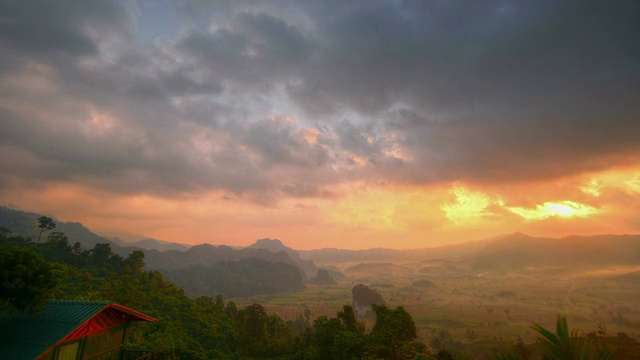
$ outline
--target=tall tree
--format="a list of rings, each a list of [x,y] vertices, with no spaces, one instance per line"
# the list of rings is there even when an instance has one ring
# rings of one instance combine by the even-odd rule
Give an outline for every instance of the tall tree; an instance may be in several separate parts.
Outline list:
[[[135,250],[130,253],[128,257],[124,261],[125,265],[129,267],[132,272],[137,273],[141,271],[145,264],[144,260],[145,256],[144,251],[140,250]]]
[[[393,311],[385,306],[380,306],[374,305],[373,308],[376,314],[376,321],[374,326],[370,335],[378,348],[378,356],[389,359],[405,359],[405,350],[409,350],[409,344],[417,338],[415,323],[409,313],[401,306],[396,307]]]
[[[343,311],[338,312],[337,315],[338,319],[342,320],[344,326],[345,326],[346,330],[354,333],[363,334],[365,331],[365,327],[363,322],[359,322],[356,318],[355,314],[351,305],[343,305]]]
[[[38,226],[40,230],[37,241],[39,243],[41,236],[44,231],[52,230],[52,229],[56,228],[56,224],[54,220],[51,218],[44,216],[42,216],[38,218]]]

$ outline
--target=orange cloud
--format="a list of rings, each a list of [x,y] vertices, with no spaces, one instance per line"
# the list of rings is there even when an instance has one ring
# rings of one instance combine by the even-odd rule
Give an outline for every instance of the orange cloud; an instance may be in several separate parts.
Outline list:
[[[306,128],[301,130],[302,132],[303,137],[307,143],[312,145],[317,143],[317,138],[319,134],[319,133],[318,129],[312,128]]]
[[[563,236],[572,234],[623,233],[638,232],[640,225],[637,220],[640,203],[640,189],[638,172],[629,170],[585,175],[577,178],[518,187],[514,185],[491,188],[458,183],[427,187],[359,182],[343,184],[332,188],[333,197],[301,199],[288,198],[271,207],[260,206],[240,197],[217,191],[175,198],[162,198],[151,195],[116,195],[84,187],[57,183],[44,187],[31,187],[27,184],[16,184],[20,189],[0,192],[6,204],[25,210],[43,213],[64,221],[78,221],[99,233],[114,236],[129,234],[192,244],[204,243],[246,245],[262,237],[279,238],[294,248],[304,249],[324,247],[359,248],[381,247],[416,248],[484,238],[507,232],[521,231],[540,236]]]

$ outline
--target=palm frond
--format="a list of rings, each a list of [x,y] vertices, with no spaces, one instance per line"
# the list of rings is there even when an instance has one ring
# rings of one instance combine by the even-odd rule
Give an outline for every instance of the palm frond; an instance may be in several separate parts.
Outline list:
[[[568,325],[567,319],[558,315],[556,322],[556,333],[554,334],[537,323],[533,323],[531,328],[542,336],[537,338],[536,342],[545,352],[544,359],[567,360],[590,360],[592,351],[591,346],[586,337],[582,335],[576,330],[570,331]]]

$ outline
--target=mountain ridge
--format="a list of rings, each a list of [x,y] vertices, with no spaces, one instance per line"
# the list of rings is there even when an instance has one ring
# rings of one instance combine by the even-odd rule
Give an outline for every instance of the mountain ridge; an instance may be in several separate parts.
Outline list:
[[[280,240],[267,238],[259,239],[253,244],[238,250],[226,245],[215,246],[208,244],[197,245],[184,249],[177,243],[171,243],[177,248],[167,250],[154,248],[152,244],[161,244],[161,241],[153,239],[142,239],[139,245],[128,243],[124,246],[110,239],[97,235],[80,223],[59,221],[55,231],[65,232],[71,243],[79,241],[85,249],[100,243],[110,243],[114,251],[124,257],[134,250],[144,250],[149,268],[165,268],[174,270],[188,265],[190,257],[196,263],[205,263],[213,261],[234,261],[254,257],[293,264],[306,274],[315,275],[319,266],[330,264],[346,264],[351,266],[364,262],[402,262],[423,261],[446,258],[467,263],[472,267],[480,269],[504,269],[541,266],[571,262],[584,265],[593,264],[640,264],[640,235],[628,234],[606,234],[586,236],[570,235],[557,238],[531,236],[520,232],[499,235],[488,239],[435,247],[404,250],[385,248],[376,248],[357,250],[330,248],[307,250],[296,250],[287,246]],[[33,238],[38,234],[37,219],[41,215],[0,206],[0,225],[19,235]],[[277,255],[281,252],[286,255]]]
[[[318,268],[312,260],[307,260],[301,258],[299,250],[295,250],[287,246],[278,239],[263,238],[261,239],[257,239],[255,243],[247,247],[246,249],[265,249],[269,251],[275,252],[282,251],[286,252],[296,264],[300,268],[304,270],[305,274],[305,278],[310,277],[316,274],[318,270]]]

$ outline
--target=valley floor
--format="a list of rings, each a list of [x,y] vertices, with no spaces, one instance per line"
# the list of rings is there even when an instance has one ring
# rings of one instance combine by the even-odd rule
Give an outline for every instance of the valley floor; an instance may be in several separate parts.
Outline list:
[[[334,316],[341,309],[342,305],[351,303],[351,288],[359,282],[376,289],[391,306],[403,305],[412,316],[417,326],[419,339],[427,344],[435,341],[468,344],[482,341],[514,344],[520,339],[526,344],[533,344],[537,335],[529,326],[535,322],[552,329],[558,314],[567,318],[571,327],[577,329],[586,334],[603,328],[610,337],[622,332],[634,338],[640,338],[640,303],[637,298],[640,293],[640,276],[632,269],[602,269],[596,272],[564,271],[557,269],[532,269],[511,273],[483,273],[477,274],[453,270],[438,266],[422,266],[416,272],[397,275],[377,274],[343,281],[336,285],[307,285],[306,291],[233,299],[241,306],[258,303],[285,318],[292,318],[307,311],[313,319],[320,315]],[[436,284],[435,288],[419,288],[413,282],[426,278]],[[372,321],[367,321],[367,330],[372,328]]]

